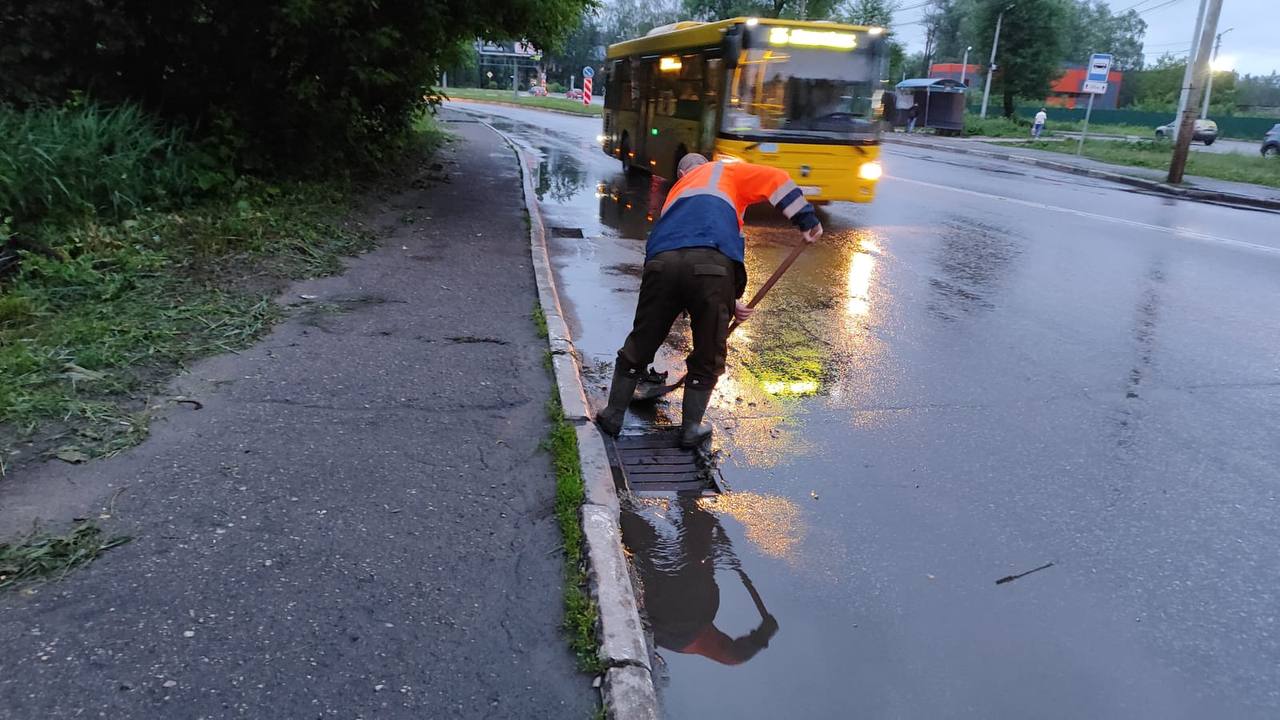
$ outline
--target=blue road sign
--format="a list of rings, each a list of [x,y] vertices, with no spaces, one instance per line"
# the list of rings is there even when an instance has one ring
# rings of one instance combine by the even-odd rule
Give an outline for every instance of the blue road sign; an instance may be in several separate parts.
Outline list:
[[[582,78],[592,78],[594,75],[594,71],[593,67],[589,66],[584,66],[582,73]]]
[[[1107,82],[1114,55],[1103,53],[1096,53],[1091,55],[1088,67],[1087,76],[1086,80],[1090,82]]]

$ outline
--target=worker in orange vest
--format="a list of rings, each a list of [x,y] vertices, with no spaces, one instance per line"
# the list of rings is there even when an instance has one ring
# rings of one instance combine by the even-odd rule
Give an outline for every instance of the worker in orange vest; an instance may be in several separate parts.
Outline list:
[[[649,235],[639,297],[633,327],[617,356],[607,406],[597,416],[598,425],[608,434],[617,436],[637,385],[680,312],[688,311],[693,337],[693,351],[688,355],[680,437],[682,447],[696,447],[710,435],[710,427],[702,421],[717,379],[724,372],[730,319],[745,321],[754,312],[740,301],[746,286],[742,224],[747,207],[768,200],[802,231],[804,242],[814,243],[824,231],[812,205],[784,170],[742,162],[710,161],[697,153],[685,155],[678,164],[678,182],[671,188],[659,218]]]

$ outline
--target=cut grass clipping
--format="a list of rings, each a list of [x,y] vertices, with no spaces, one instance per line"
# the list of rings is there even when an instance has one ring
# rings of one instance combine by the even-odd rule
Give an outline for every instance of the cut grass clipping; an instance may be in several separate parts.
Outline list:
[[[587,577],[583,555],[583,533],[578,512],[584,500],[584,486],[581,472],[576,433],[573,427],[565,418],[558,399],[554,395],[547,408],[552,429],[544,445],[551,455],[556,477],[555,515],[561,530],[566,561],[564,594],[565,604],[564,625],[579,667],[584,673],[597,674],[604,671],[604,666],[597,653],[596,627],[598,615],[597,608],[586,589]]]
[[[80,523],[65,535],[58,536],[42,534],[33,534],[22,540],[11,544],[0,544],[0,590],[29,581],[50,577],[59,580],[75,569],[88,563],[107,550],[120,546],[130,541],[131,537],[121,536],[104,539],[101,530],[91,523]]]

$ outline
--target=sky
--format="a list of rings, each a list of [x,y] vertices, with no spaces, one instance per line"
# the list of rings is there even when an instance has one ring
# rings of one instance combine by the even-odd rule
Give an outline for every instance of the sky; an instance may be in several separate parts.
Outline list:
[[[1223,36],[1220,57],[1241,73],[1264,75],[1280,68],[1280,38],[1277,34],[1278,0],[1224,0],[1218,26],[1219,32],[1233,28]],[[1148,25],[1144,41],[1147,62],[1153,62],[1166,51],[1185,57],[1191,46],[1199,0],[1111,0],[1110,5],[1114,13],[1132,7],[1142,14]],[[924,30],[919,23],[907,25],[923,16],[923,7],[899,11],[895,16],[894,31],[907,45],[909,53],[924,50]],[[903,7],[920,6],[923,0],[900,0]],[[982,63],[971,56],[970,62]],[[1088,58],[1080,58],[1082,65]]]

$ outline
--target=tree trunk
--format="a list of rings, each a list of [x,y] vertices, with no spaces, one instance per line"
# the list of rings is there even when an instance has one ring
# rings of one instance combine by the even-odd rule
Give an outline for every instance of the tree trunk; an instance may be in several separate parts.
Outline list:
[[[1008,118],[1012,118],[1015,112],[1014,95],[1010,89],[1005,89],[1003,92],[1003,96],[1004,116]]]

